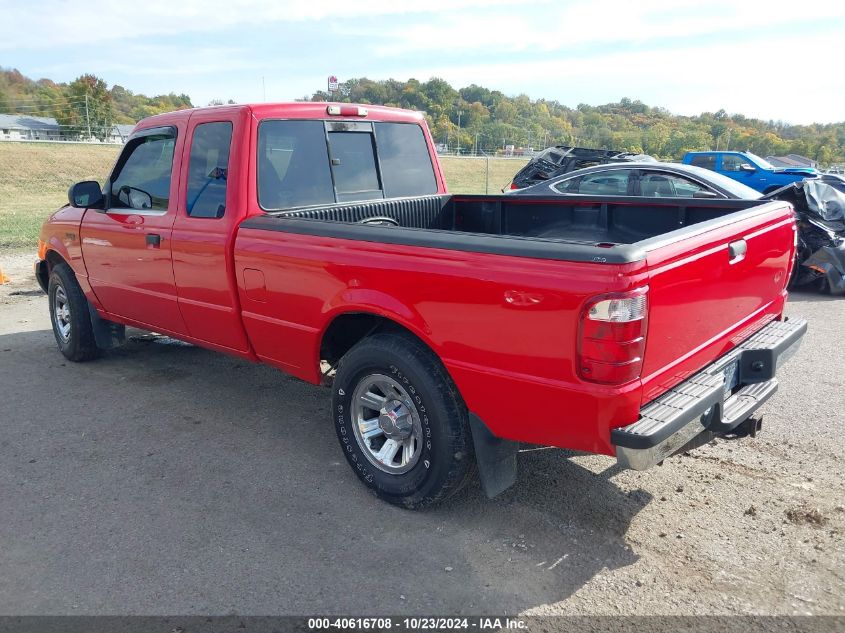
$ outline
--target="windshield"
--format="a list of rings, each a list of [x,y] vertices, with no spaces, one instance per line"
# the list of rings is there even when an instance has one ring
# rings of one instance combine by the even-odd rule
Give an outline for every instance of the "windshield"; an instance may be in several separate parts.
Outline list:
[[[766,160],[750,152],[746,152],[746,155],[750,158],[756,163],[758,167],[769,170],[777,169],[773,165]]]

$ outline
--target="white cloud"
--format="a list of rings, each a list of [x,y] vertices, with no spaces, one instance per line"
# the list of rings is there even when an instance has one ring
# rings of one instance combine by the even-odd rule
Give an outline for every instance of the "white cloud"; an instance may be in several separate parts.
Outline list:
[[[381,42],[375,49],[378,54],[387,57],[416,52],[437,50],[441,54],[451,52],[514,52],[529,51],[546,52],[578,49],[590,45],[646,44],[661,40],[711,35],[715,42],[731,38],[745,39],[773,28],[785,26],[796,28],[806,22],[818,21],[821,14],[827,21],[845,18],[845,2],[832,2],[821,11],[795,12],[793,3],[767,2],[762,11],[760,3],[731,0],[709,0],[705,2],[680,2],[676,0],[601,1],[581,0],[577,2],[556,3],[545,6],[532,3],[533,11],[477,11],[471,7],[461,11],[433,14],[427,21],[414,24],[393,33],[387,33],[377,27],[365,28],[340,26],[341,31],[363,37],[379,38]]]

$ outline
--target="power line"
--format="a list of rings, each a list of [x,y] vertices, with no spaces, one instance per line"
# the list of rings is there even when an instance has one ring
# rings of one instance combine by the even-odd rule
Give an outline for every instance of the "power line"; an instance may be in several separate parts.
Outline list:
[[[57,95],[37,94],[23,93],[25,94],[13,95],[6,95],[10,97],[14,96],[15,99],[20,100],[61,100],[76,99],[76,95],[67,95],[61,94]]]

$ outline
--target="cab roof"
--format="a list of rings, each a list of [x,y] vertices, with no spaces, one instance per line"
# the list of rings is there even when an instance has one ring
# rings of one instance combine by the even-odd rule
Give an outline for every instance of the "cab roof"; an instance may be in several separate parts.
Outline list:
[[[229,104],[186,109],[150,116],[138,122],[135,129],[141,129],[165,125],[186,120],[194,113],[214,111],[227,112],[239,112],[247,109],[256,120],[279,118],[357,120],[362,121],[382,121],[416,123],[422,122],[424,116],[422,112],[377,105],[330,102],[280,102],[278,103]],[[330,105],[342,109],[342,114],[328,114]],[[358,109],[367,113],[363,116],[357,113]],[[356,114],[349,114],[354,109]]]

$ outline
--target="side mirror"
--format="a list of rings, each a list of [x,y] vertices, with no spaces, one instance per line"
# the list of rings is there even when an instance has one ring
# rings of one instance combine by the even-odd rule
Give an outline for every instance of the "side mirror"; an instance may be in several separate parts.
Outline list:
[[[127,208],[141,210],[152,209],[152,199],[151,194],[143,190],[129,186],[122,186],[118,192],[118,198]]]
[[[712,191],[700,190],[702,191],[695,191],[692,198],[710,199],[714,199],[723,197],[717,193]]]
[[[740,171],[747,172],[756,172],[756,168],[753,165],[746,163],[740,165]]]
[[[73,207],[102,209],[104,205],[104,199],[100,185],[95,181],[82,181],[71,186],[68,191],[69,204]]]

